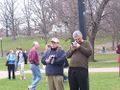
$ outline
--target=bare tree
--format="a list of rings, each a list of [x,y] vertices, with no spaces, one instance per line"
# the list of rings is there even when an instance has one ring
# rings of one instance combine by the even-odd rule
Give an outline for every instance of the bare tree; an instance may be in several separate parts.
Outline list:
[[[103,16],[104,16],[105,13],[104,10],[106,6],[110,0],[102,0],[100,1],[96,0],[97,2],[97,9],[96,7],[94,11],[93,8],[95,6],[92,6],[91,1],[92,0],[88,0],[90,11],[90,26],[88,28],[89,35],[88,33],[89,37],[89,39],[92,45],[93,49],[93,54],[91,58],[91,61],[94,61],[94,44],[97,32],[99,31],[100,24]]]
[[[32,10],[34,14],[34,18],[35,20],[38,24],[39,28],[42,32],[44,36],[44,38],[47,44],[48,38],[48,34],[50,30],[51,32],[52,28],[52,27],[55,22],[55,18],[56,18],[54,13],[53,12],[52,8],[51,10],[52,5],[51,7],[52,3],[49,1],[51,0],[32,0]]]
[[[15,24],[15,13],[16,9],[15,4],[16,4],[16,0],[5,0],[6,6],[6,11],[7,11],[9,16],[10,28],[12,33],[13,39],[14,41],[16,39],[16,35]]]
[[[66,26],[67,26],[68,29],[71,35],[70,34],[71,41],[73,39],[72,36],[72,34],[74,31],[80,29],[78,28],[79,26],[78,18],[79,20],[78,15],[78,13],[77,0],[57,0],[57,4],[56,2],[55,7],[57,15],[58,19],[59,17],[59,21],[60,21]]]
[[[30,24],[32,12],[31,14],[31,0],[24,0],[24,8],[23,12],[26,20],[27,26],[27,35],[30,36],[31,34],[31,29]]]
[[[6,37],[10,36],[9,35],[8,31],[9,29],[9,14],[7,10],[7,6],[5,1],[4,1],[0,3],[0,7],[2,15],[1,13],[1,19],[3,26],[4,28],[5,26],[6,33]]]
[[[120,7],[119,9],[120,5],[119,1],[120,2],[119,0],[118,0],[114,0],[116,1],[112,1],[110,9],[111,10],[111,14],[108,16],[110,16],[109,20],[111,21],[110,24],[112,26],[113,30],[113,41],[114,39],[113,44],[113,46],[116,40],[116,45],[118,45],[118,44],[120,41],[119,42],[120,36],[120,16],[119,18],[120,12]],[[115,48],[114,46],[113,49]]]

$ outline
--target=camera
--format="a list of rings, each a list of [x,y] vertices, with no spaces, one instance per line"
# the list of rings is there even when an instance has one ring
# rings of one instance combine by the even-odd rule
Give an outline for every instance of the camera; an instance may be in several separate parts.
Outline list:
[[[72,46],[75,47],[79,47],[81,45],[75,41],[73,43],[72,41]]]
[[[72,41],[72,45],[75,46],[78,44],[75,40],[73,43]]]
[[[55,55],[50,55],[51,60],[53,58],[55,58]]]
[[[55,55],[50,55],[50,61],[52,65],[55,59]]]

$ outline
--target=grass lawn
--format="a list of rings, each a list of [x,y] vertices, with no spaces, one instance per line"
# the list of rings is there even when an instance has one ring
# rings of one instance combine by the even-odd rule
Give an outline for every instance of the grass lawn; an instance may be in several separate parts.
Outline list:
[[[117,73],[90,73],[90,81],[89,79],[90,85],[90,90],[118,90],[120,89],[120,85],[119,84],[120,78],[119,78]],[[31,83],[31,75],[29,74],[27,74],[27,79],[23,81],[19,80],[19,79],[18,75],[16,80],[12,80],[4,79],[0,80],[0,90],[27,90],[27,86]],[[49,90],[47,89],[46,78],[44,74],[43,77],[43,78],[40,82],[37,87],[37,90]],[[69,90],[69,88],[68,81],[65,81],[64,84],[65,90]]]
[[[111,35],[104,35],[106,36],[99,37],[97,36],[95,40],[95,46],[98,45],[103,44],[109,42],[113,41],[112,40],[112,39]]]
[[[118,67],[117,56],[117,54],[96,54],[95,57],[96,62],[89,62],[89,67],[96,68],[110,67]],[[116,62],[108,62],[106,61],[111,61],[114,60],[115,61],[116,59]]]
[[[115,60],[117,61],[117,56],[119,55],[115,54],[95,54],[95,60],[98,61],[102,61]]]
[[[40,44],[40,51],[42,51],[44,49],[45,45],[45,41],[39,37],[22,37],[16,38],[18,39],[13,41],[11,38],[8,38],[4,37],[3,40],[3,48],[4,52],[5,52],[11,49],[15,50],[17,47],[20,47],[24,49],[25,50],[29,50],[31,48],[33,40],[34,41],[38,41]],[[110,42],[111,41],[111,37],[109,36],[110,37],[100,38],[96,38],[95,45],[95,46],[98,45],[103,44],[107,42]],[[66,40],[68,41],[61,39],[60,38],[60,43],[62,47],[66,50],[68,50],[68,49],[70,45],[70,40]],[[50,40],[49,41],[50,43]]]
[[[18,39],[14,41],[10,38],[3,38],[3,48],[4,52],[5,52],[11,49],[15,50],[18,46],[19,47],[23,48],[23,50],[29,50],[32,46],[33,41],[38,41],[40,45],[40,50],[38,51],[42,52],[44,50],[45,46],[45,41],[39,37],[19,37],[21,38],[16,38]],[[60,41],[62,41],[60,43],[63,48],[64,46],[65,51],[66,50],[70,47],[67,47],[71,45],[69,45],[70,43],[70,41],[66,41],[61,39]]]
[[[22,81],[22,80],[19,79],[19,76],[17,76],[16,80],[12,80],[4,79],[0,80],[0,85],[1,83],[0,87],[0,90],[27,90],[28,85],[32,84],[31,83],[31,78],[32,80],[31,74],[27,74],[27,79]],[[37,90],[48,90],[47,84],[46,81],[46,77],[44,74],[42,77],[42,80],[40,81],[38,87],[37,85]],[[69,88],[68,81],[66,81],[64,82],[65,90],[69,90]]]
[[[89,62],[89,68],[107,68],[118,67],[118,63],[116,62]]]
[[[90,78],[90,90],[120,90],[120,86],[119,81],[120,81],[120,77],[118,77],[118,73],[91,73]]]

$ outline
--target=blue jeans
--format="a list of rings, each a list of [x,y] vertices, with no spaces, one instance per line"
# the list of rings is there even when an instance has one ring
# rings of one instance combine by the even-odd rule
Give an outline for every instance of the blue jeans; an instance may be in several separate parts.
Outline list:
[[[42,78],[42,77],[39,65],[31,64],[30,63],[30,68],[32,72],[32,81],[31,88],[32,90],[36,90],[36,87],[39,82]]]

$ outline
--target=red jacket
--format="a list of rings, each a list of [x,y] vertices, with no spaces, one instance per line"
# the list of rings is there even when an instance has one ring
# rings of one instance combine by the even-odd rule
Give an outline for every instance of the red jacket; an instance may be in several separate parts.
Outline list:
[[[34,46],[29,52],[28,55],[28,59],[31,64],[35,64],[38,65],[39,63],[39,57],[36,49],[35,48]]]

